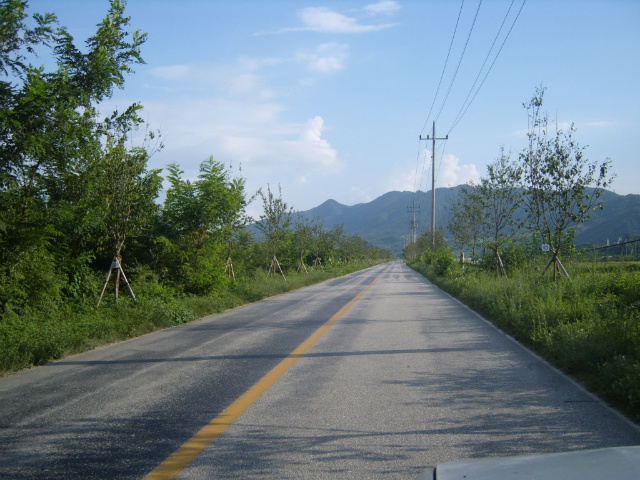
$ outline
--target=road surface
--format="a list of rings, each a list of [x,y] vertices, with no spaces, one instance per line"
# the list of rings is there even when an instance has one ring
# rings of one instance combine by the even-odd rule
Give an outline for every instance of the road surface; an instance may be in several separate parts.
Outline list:
[[[571,381],[401,263],[396,261],[186,324],[69,358],[0,379],[0,478],[163,478],[196,479],[222,478],[267,479],[411,479],[438,463],[475,458],[588,449],[640,444],[640,430]]]

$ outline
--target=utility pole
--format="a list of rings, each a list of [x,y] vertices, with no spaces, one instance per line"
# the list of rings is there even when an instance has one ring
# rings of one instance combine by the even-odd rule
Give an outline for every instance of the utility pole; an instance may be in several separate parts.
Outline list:
[[[411,222],[411,235],[412,243],[415,243],[417,239],[417,228],[418,226],[416,220],[416,211],[418,211],[419,213],[420,205],[416,206],[415,203],[415,196],[412,201],[412,205],[407,207],[408,209],[408,213],[412,213],[413,215],[413,219]]]
[[[436,148],[435,144],[436,140],[448,140],[448,135],[443,138],[436,138],[436,125],[434,119],[433,124],[433,133],[431,137],[428,134],[426,138],[423,138],[421,134],[418,139],[423,140],[432,140],[432,150],[431,154],[432,166],[432,218],[431,224],[432,242],[432,246],[436,245],[435,244],[435,154]]]

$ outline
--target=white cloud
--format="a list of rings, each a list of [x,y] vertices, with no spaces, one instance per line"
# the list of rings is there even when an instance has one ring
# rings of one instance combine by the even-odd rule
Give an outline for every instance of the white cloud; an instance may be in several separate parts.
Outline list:
[[[323,73],[330,73],[342,70],[349,55],[348,46],[343,44],[331,43],[326,43],[321,45],[313,52],[299,52],[296,57],[300,61],[305,62],[309,71]]]
[[[302,184],[316,176],[328,176],[344,168],[337,152],[324,137],[325,124],[322,116],[313,116],[302,121],[282,118],[287,106],[276,101],[276,93],[265,86],[267,75],[263,70],[286,63],[304,63],[311,72],[329,73],[342,69],[348,56],[348,46],[336,43],[326,43],[311,51],[299,53],[293,57],[260,59],[241,57],[235,62],[223,64],[196,63],[158,67],[151,72],[156,77],[165,80],[159,87],[179,91],[181,95],[145,102],[145,113],[162,132],[165,149],[158,157],[165,159],[163,163],[176,162],[191,170],[211,154],[223,161],[242,165],[244,175],[260,179],[277,178]]]
[[[386,191],[412,191],[416,190],[427,191],[431,190],[431,168],[430,152],[425,151],[423,156],[420,157],[418,170],[413,161],[408,161],[397,174],[391,176],[388,181],[386,187]],[[472,180],[478,182],[481,176],[474,164],[461,164],[460,159],[452,154],[447,154],[437,159],[436,168],[436,188],[446,187],[450,187],[466,183]]]
[[[263,78],[260,73],[262,69],[284,63],[286,60],[282,59],[270,58],[259,60],[246,57],[240,57],[235,64],[212,64],[201,62],[188,64],[157,67],[151,70],[152,75],[158,78],[181,83],[172,85],[174,90],[179,89],[183,91],[192,90],[209,90],[214,87],[221,89],[229,94],[238,95],[254,95],[263,99],[268,99],[274,97],[275,93],[263,85]]]
[[[357,19],[340,14],[325,7],[310,7],[302,10],[299,14],[299,16],[305,26],[305,29],[318,32],[335,33],[360,33],[380,30],[389,27],[384,25],[362,25],[358,23]]]
[[[175,162],[181,165],[185,171],[192,169],[211,154],[219,160],[243,166],[243,174],[254,179],[274,177],[279,178],[311,179],[315,176],[327,176],[340,171],[343,167],[337,152],[323,136],[325,127],[323,117],[316,116],[303,122],[290,122],[282,118],[285,107],[277,103],[253,101],[236,101],[224,99],[200,99],[188,100],[181,99],[168,102],[145,102],[145,115],[154,118],[154,124],[161,130],[166,149],[157,156],[165,163]]]
[[[415,179],[415,169],[411,169],[390,178],[386,187],[386,191],[413,191],[416,184]]]
[[[287,28],[283,28],[271,33],[284,33],[302,31],[309,31],[325,33],[356,34],[378,31],[392,27],[395,24],[377,24],[371,25],[361,24],[357,18],[348,16],[334,11],[326,7],[308,7],[299,11],[298,15],[303,25],[302,27]],[[377,15],[382,13],[389,12],[393,2],[380,2],[377,4],[372,4],[365,8],[369,15]],[[259,32],[258,36],[267,32]]]
[[[324,127],[324,121],[321,116],[317,116],[307,121],[302,130],[299,137],[299,143],[296,143],[294,150],[302,150],[294,152],[301,158],[306,158],[308,163],[317,167],[315,170],[321,170],[327,173],[332,173],[343,168],[338,159],[337,151],[331,147],[327,140],[323,139],[322,135]]]
[[[452,154],[446,154],[441,159],[440,164],[436,163],[436,188],[441,187],[450,187],[466,183],[472,180],[477,182],[481,176],[475,165],[471,164],[463,165],[460,164],[460,159]]]
[[[400,6],[397,2],[389,0],[382,0],[373,4],[367,5],[364,9],[368,14],[372,16],[383,15],[390,15],[396,12],[400,7]]]

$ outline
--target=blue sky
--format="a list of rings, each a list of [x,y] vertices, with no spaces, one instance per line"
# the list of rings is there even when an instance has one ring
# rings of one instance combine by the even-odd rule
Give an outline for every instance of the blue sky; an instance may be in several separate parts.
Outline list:
[[[141,65],[104,108],[104,114],[138,100],[145,106],[143,115],[152,129],[160,129],[166,147],[150,160],[154,168],[177,162],[189,178],[196,178],[199,163],[210,156],[242,172],[249,192],[280,184],[284,200],[297,210],[307,210],[331,198],[348,205],[367,202],[391,190],[431,190],[429,143],[417,139],[430,133],[435,119],[438,138],[449,133],[449,140],[436,145],[436,186],[451,186],[479,179],[504,145],[516,157],[526,142],[527,115],[523,105],[540,85],[546,86],[545,109],[562,127],[574,123],[589,160],[601,162],[610,157],[617,178],[612,189],[621,194],[640,193],[637,140],[640,132],[640,0],[526,0],[480,0],[284,1],[128,0],[126,9],[134,29],[149,33],[142,50],[146,65]],[[107,0],[30,0],[30,12],[53,11],[80,43],[90,36],[108,8]],[[460,120],[455,122],[467,99],[476,96]],[[258,214],[259,205],[252,205],[250,213]]]

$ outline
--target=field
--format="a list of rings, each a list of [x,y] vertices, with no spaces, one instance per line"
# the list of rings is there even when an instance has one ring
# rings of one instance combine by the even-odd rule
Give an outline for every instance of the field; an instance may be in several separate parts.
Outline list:
[[[640,262],[599,262],[573,260],[564,262],[572,280],[562,276],[555,283],[549,271],[544,277],[540,276],[545,264],[540,260],[500,277],[474,265],[468,265],[463,269],[455,264],[446,269],[417,262],[410,265],[446,291],[492,322],[501,329],[575,378],[635,421],[640,421]]]

